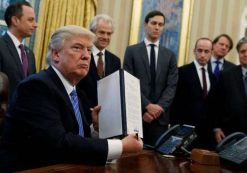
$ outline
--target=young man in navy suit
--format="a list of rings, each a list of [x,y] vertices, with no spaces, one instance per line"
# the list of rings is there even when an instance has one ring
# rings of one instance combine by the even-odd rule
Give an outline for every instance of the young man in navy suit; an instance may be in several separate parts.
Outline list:
[[[0,71],[6,74],[8,77],[10,85],[10,97],[11,97],[16,87],[19,83],[22,80],[26,77],[36,72],[35,62],[35,58],[33,52],[28,48],[24,45],[24,55],[26,53],[27,63],[24,69],[23,67],[24,61],[21,54],[20,44],[22,44],[24,38],[30,37],[37,27],[37,24],[35,20],[35,15],[34,10],[29,3],[24,1],[24,2],[15,3],[8,6],[6,10],[4,15],[6,23],[8,27],[8,31],[4,36],[0,38]]]
[[[81,104],[85,101],[77,98],[75,85],[88,74],[91,56],[92,40],[95,38],[93,33],[79,26],[69,25],[60,28],[53,33],[49,46],[48,54],[51,64],[49,68],[35,75],[33,75],[21,82],[16,91],[16,95],[11,103],[9,111],[5,118],[3,133],[0,149],[0,172],[13,172],[19,170],[59,163],[78,163],[98,165],[103,165],[109,160],[119,158],[123,153],[138,152],[142,150],[143,143],[141,139],[137,139],[136,136],[131,134],[121,140],[112,140],[91,138],[90,128],[85,116],[86,116]],[[92,111],[93,127],[97,130],[97,125],[98,113],[101,107],[97,106]]]
[[[175,93],[178,76],[176,60],[174,53],[170,50],[160,45],[160,37],[163,31],[165,24],[165,18],[164,14],[159,11],[150,11],[146,16],[144,25],[146,33],[144,41],[134,45],[127,47],[124,58],[124,69],[133,75],[140,79],[141,92],[141,96],[143,116],[144,138],[144,143],[151,145],[154,145],[157,139],[167,130],[169,122],[169,110]]]
[[[97,92],[97,81],[102,78],[120,69],[121,66],[120,59],[115,55],[106,49],[108,45],[109,45],[111,40],[111,36],[114,32],[114,28],[113,21],[111,17],[105,14],[101,14],[94,17],[90,25],[90,29],[96,36],[92,50],[90,66],[90,69],[88,74],[85,78],[81,80],[77,86],[80,95],[82,94],[88,98],[88,106],[91,107],[98,105]],[[101,53],[101,55],[98,54]],[[101,68],[100,66],[101,63]]]

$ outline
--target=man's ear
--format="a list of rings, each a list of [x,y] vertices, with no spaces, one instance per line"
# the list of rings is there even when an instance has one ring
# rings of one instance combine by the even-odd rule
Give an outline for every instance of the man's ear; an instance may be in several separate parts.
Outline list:
[[[54,62],[59,62],[59,51],[55,50],[57,49],[52,49],[51,52],[51,57]]]
[[[14,16],[11,17],[11,22],[13,26],[17,26],[20,22],[20,19],[18,17]]]

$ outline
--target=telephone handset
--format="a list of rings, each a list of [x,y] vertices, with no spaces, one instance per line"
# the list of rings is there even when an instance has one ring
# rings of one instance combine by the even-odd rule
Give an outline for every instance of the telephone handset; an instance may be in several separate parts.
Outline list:
[[[240,132],[236,132],[229,135],[225,138],[217,145],[216,150],[218,152],[221,159],[226,160],[237,165],[241,167],[243,166],[247,166],[247,137],[244,133]]]
[[[192,126],[184,124],[185,125],[175,125],[170,128],[160,136],[153,147],[151,147],[162,154],[171,154],[177,151],[181,150],[181,147],[185,148],[197,137],[195,132],[194,131],[194,126]]]

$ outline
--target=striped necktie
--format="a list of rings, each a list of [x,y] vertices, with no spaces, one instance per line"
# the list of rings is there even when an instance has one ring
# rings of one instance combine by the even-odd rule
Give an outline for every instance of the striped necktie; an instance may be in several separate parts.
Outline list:
[[[77,121],[79,126],[79,134],[80,136],[84,136],[84,132],[82,119],[81,114],[79,108],[79,104],[77,94],[75,90],[74,90],[70,93],[71,99],[71,103],[72,101],[73,108],[75,115]]]

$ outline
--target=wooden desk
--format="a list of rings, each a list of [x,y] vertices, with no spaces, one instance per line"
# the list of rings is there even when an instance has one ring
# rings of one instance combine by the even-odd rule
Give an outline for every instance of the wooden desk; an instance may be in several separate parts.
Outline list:
[[[105,166],[90,166],[86,165],[66,164],[61,164],[44,167],[30,170],[22,171],[19,173],[80,173],[84,172],[97,173],[191,173],[190,168],[190,161],[183,158],[166,158],[157,153],[150,151],[145,151],[145,150],[140,153],[136,154],[131,154],[124,156],[118,160],[114,163],[108,164]],[[227,165],[221,164],[221,173],[246,173],[247,171],[234,169]]]

